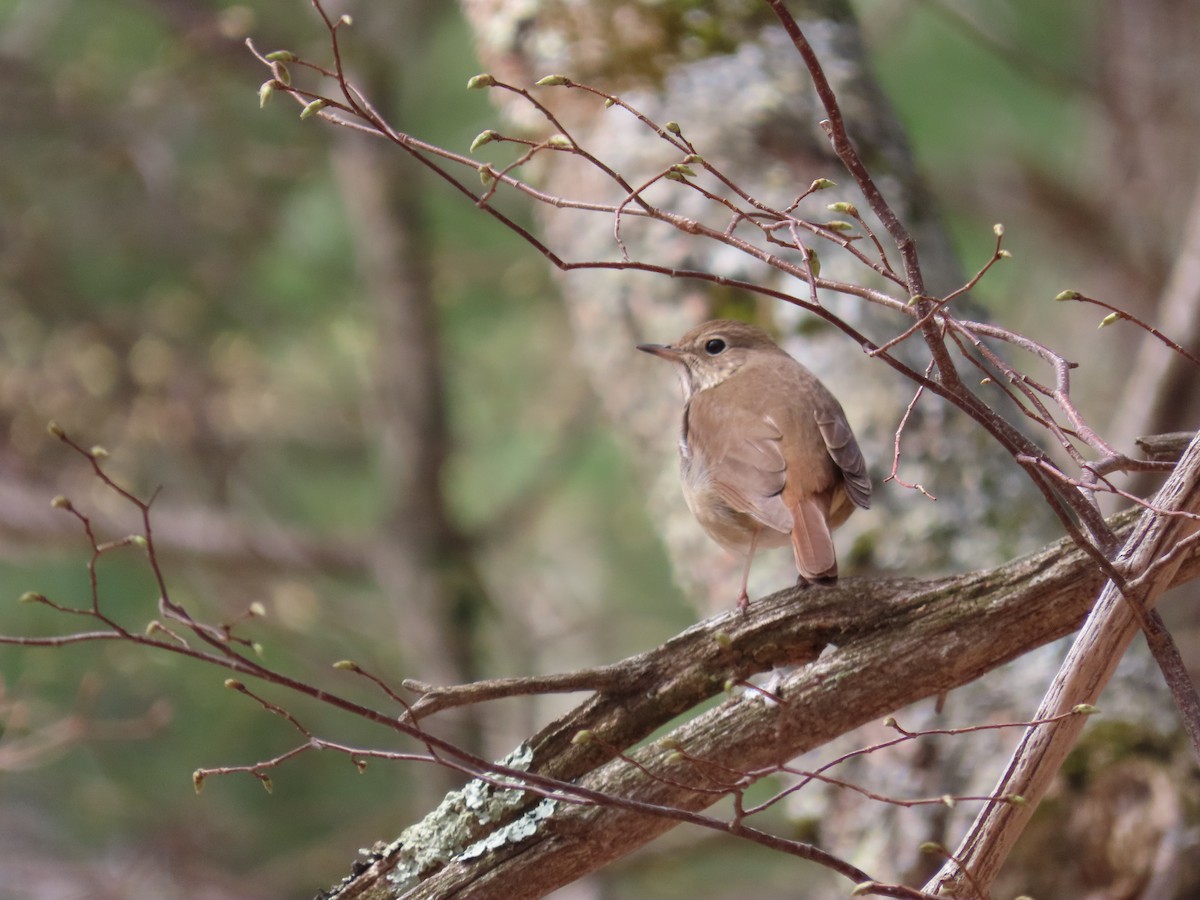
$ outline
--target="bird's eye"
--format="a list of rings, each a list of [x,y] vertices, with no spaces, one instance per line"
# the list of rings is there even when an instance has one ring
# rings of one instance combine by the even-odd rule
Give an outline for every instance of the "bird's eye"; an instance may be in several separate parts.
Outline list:
[[[713,338],[706,342],[705,347],[706,352],[710,355],[713,356],[720,354],[726,347],[726,342],[719,338]]]

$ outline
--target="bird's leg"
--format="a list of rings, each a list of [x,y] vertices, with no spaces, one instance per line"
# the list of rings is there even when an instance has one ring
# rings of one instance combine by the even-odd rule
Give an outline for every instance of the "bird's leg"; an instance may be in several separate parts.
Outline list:
[[[750,570],[756,547],[757,541],[761,528],[756,527],[752,533],[746,563],[744,569],[740,592],[737,601],[737,608],[743,612],[747,611],[749,603],[748,590],[748,579]]]

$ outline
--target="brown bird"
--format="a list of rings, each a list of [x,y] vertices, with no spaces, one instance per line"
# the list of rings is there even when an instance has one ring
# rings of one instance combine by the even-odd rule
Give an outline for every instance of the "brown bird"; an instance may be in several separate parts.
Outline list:
[[[800,583],[835,584],[838,572],[831,530],[842,524],[856,507],[869,508],[871,485],[864,460],[842,408],[825,386],[758,328],[738,321],[713,320],[696,327],[672,345],[644,344],[636,348],[676,364],[685,399],[679,447],[683,488],[688,506],[708,535],[728,550],[747,558],[737,607],[744,609],[748,603],[747,580],[756,548],[792,545]]]

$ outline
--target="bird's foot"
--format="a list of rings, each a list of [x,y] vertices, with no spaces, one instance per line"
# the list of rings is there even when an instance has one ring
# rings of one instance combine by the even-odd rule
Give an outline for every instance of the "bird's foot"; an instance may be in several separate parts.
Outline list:
[[[743,587],[737,599],[736,606],[739,612],[745,614],[748,612],[749,600],[748,593]]]

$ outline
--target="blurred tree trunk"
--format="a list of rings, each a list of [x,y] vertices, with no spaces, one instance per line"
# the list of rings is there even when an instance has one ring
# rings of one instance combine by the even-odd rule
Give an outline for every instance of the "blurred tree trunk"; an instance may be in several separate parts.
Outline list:
[[[434,684],[461,683],[479,678],[477,630],[486,599],[471,549],[451,519],[443,489],[442,471],[450,449],[440,336],[428,224],[422,207],[426,182],[419,168],[399,169],[392,147],[355,133],[339,133],[333,151],[334,169],[343,195],[374,326],[366,420],[367,432],[376,439],[378,475],[383,501],[373,571],[387,603],[395,610],[398,652],[406,657],[405,669]],[[428,0],[413,0],[361,11],[361,34],[368,36],[367,46],[355,54],[355,78],[384,113],[402,123],[420,85],[424,43],[443,7]],[[476,709],[456,718],[454,741],[475,751],[482,751],[482,730]]]
[[[700,282],[595,270],[569,273],[559,281],[576,331],[577,349],[612,420],[632,452],[680,581],[701,607],[723,607],[735,597],[740,564],[714,547],[689,518],[678,488],[674,447],[680,402],[667,369],[632,352],[638,341],[670,341],[700,320],[729,313],[763,320],[784,334],[786,346],[826,381],[845,406],[866,453],[877,488],[870,514],[853,516],[838,540],[847,570],[937,571],[998,560],[1047,536],[1049,518],[1014,517],[1014,499],[1034,496],[1025,478],[962,417],[948,416],[937,400],[922,400],[906,430],[900,475],[950,499],[935,506],[919,494],[881,483],[891,467],[893,437],[913,390],[862,354],[848,352],[845,336],[781,303],[755,308],[751,299]],[[485,0],[464,0],[484,68],[506,81],[525,86],[554,71],[614,92],[660,123],[676,120],[703,156],[736,178],[751,194],[783,206],[820,176],[840,182],[828,200],[849,200],[862,208],[817,122],[824,117],[800,59],[764,4],[684,14],[673,4],[595,2],[583,8],[553,2],[536,7]],[[901,128],[866,67],[856,25],[845,3],[820,3],[801,10],[810,39],[824,58],[859,148],[919,241],[931,291],[946,292],[963,282],[935,207],[915,171]],[[635,182],[669,160],[661,141],[620,109],[605,110],[598,99],[542,88],[539,96],[561,114],[582,144]],[[712,271],[796,290],[756,261],[636,222],[626,222],[621,233],[632,258]],[[547,241],[568,260],[614,258],[616,251],[611,220],[539,209]],[[603,186],[571,157],[546,163],[542,185],[554,195],[589,196]],[[874,338],[882,340],[908,326],[857,301],[832,296],[821,299]],[[842,254],[820,247],[822,275],[875,284],[874,274]],[[783,555],[764,554],[754,565],[760,590],[787,582],[791,564]],[[546,129],[506,93],[495,92],[515,131]],[[913,346],[910,357],[923,369],[924,348]],[[902,546],[884,537],[899,530],[909,536]],[[690,195],[683,194],[681,213],[692,214]]]

